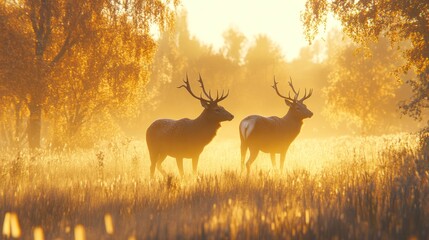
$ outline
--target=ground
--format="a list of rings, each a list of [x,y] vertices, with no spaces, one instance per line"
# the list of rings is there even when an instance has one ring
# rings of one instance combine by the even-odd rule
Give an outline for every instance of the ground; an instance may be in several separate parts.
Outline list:
[[[288,153],[284,171],[272,170],[269,154],[260,154],[252,169],[252,174],[248,177],[240,172],[239,141],[233,140],[217,139],[207,146],[200,159],[198,176],[192,176],[191,160],[184,161],[186,178],[180,179],[174,159],[168,157],[163,164],[171,176],[164,178],[158,173],[153,181],[149,177],[149,160],[145,143],[125,139],[103,143],[89,150],[61,151],[42,150],[37,153],[9,149],[0,154],[0,221],[3,237],[30,239],[43,239],[38,237],[43,235],[46,239],[80,239],[82,235],[89,239],[188,239],[192,238],[215,239],[390,239],[427,239],[429,226],[429,159],[419,150],[419,137],[410,133],[375,137],[350,137],[319,139],[298,139],[292,144]]]

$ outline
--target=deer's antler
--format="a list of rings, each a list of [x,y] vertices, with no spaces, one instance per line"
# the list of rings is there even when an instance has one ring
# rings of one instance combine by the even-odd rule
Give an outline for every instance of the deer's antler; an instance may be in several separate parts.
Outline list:
[[[290,80],[288,83],[292,90],[294,94],[294,97],[292,98],[289,91],[288,96],[288,97],[285,96],[281,94],[280,93],[277,86],[278,82],[277,83],[274,76],[274,85],[272,86],[275,90],[278,96],[279,96],[284,99],[292,102],[296,102],[296,101],[302,102],[307,99],[312,95],[313,91],[311,88],[308,95],[307,94],[307,90],[305,89],[304,97],[298,100],[297,101],[300,92],[300,89],[297,90],[299,91],[296,91],[293,85],[292,79],[290,76]]]
[[[186,80],[183,81],[185,84],[178,87],[179,88],[184,88],[195,98],[201,101],[203,101],[213,103],[217,103],[225,99],[229,94],[229,89],[226,95],[224,95],[224,91],[222,91],[222,94],[219,98],[219,93],[217,90],[216,95],[216,99],[213,99],[213,98],[210,91],[208,93],[205,89],[205,87],[201,76],[199,73],[199,77],[198,81],[200,84],[201,89],[202,87],[202,92],[199,97],[194,94],[191,89],[188,78],[188,76],[186,73]],[[204,99],[202,95],[204,94],[204,95],[208,99]]]
[[[208,100],[204,99],[200,94],[200,97],[199,97],[193,93],[189,82],[188,75],[187,73],[186,75],[186,79],[182,81],[185,83],[177,88],[185,88],[191,95],[192,96],[197,99],[201,101],[211,102],[209,101],[211,100]]]
[[[310,89],[309,92],[308,96],[307,93],[306,88],[305,90],[304,97],[299,100],[301,102],[302,102],[312,96],[313,90],[314,89]]]
[[[277,94],[277,95],[286,100],[291,101],[292,101],[292,102],[296,100],[296,99],[291,98],[290,95],[290,91],[288,97],[285,96],[280,93],[277,86],[278,85],[278,81],[277,83],[274,76],[274,85],[272,86],[275,90]]]

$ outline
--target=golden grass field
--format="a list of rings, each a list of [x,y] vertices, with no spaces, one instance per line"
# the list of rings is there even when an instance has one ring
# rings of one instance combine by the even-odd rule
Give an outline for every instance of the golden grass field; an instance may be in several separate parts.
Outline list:
[[[287,155],[284,171],[272,170],[269,155],[261,153],[252,167],[252,174],[248,177],[240,172],[239,141],[216,139],[207,146],[200,158],[198,177],[191,175],[191,160],[184,160],[186,177],[180,180],[174,158],[167,158],[163,165],[171,176],[164,178],[157,172],[155,180],[149,180],[149,161],[145,143],[126,139],[103,143],[91,150],[71,151],[44,151],[30,154],[26,151],[6,150],[0,154],[0,220],[3,238],[40,239],[374,239],[429,239],[429,159],[421,150],[418,136],[410,133],[375,137],[349,137],[318,139],[298,139],[291,146]]]

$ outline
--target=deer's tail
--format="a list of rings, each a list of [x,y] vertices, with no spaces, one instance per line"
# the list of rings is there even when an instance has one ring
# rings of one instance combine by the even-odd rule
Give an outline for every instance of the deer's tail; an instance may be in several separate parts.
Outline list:
[[[240,139],[246,141],[248,141],[247,140],[251,134],[255,126],[255,120],[251,118],[247,118],[243,120],[242,120],[239,127],[240,135]]]
[[[245,160],[246,154],[248,147],[247,141],[249,126],[248,120],[244,119],[244,120],[240,122],[239,129],[241,144],[240,143],[241,157],[241,171],[244,171],[245,167]]]

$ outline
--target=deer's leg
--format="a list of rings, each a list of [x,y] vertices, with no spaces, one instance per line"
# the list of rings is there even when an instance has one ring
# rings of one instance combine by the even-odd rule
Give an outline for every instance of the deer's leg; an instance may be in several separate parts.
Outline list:
[[[250,173],[250,170],[251,164],[255,161],[257,156],[259,152],[259,150],[257,149],[250,149],[250,155],[248,160],[246,164],[247,171],[247,175],[251,174]]]
[[[274,170],[276,167],[275,153],[270,153],[270,156],[273,168]]]
[[[182,178],[184,176],[183,163],[183,158],[177,157],[179,158],[176,158],[177,165],[179,170],[179,172]]]
[[[243,172],[245,168],[245,160],[247,149],[248,148],[244,141],[242,139],[241,143],[241,147],[240,145],[241,151],[241,171]]]
[[[160,154],[158,158],[158,160],[156,164],[156,166],[159,172],[161,172],[161,174],[165,177],[167,176],[167,172],[163,169],[162,165],[161,165],[163,161],[164,161],[167,156],[168,155],[162,155]]]
[[[286,153],[286,150],[285,152],[280,153],[280,169],[282,172],[284,165]]]
[[[156,162],[152,161],[151,160],[150,173],[150,177],[153,178],[154,176],[156,164]]]
[[[159,158],[159,154],[157,153],[153,153],[153,151],[149,151],[150,158],[151,162],[150,169],[150,177],[153,178],[154,176],[155,170],[157,163],[157,162]]]
[[[197,174],[197,170],[199,158],[199,156],[196,156],[192,158],[192,163],[194,176],[195,175]]]

